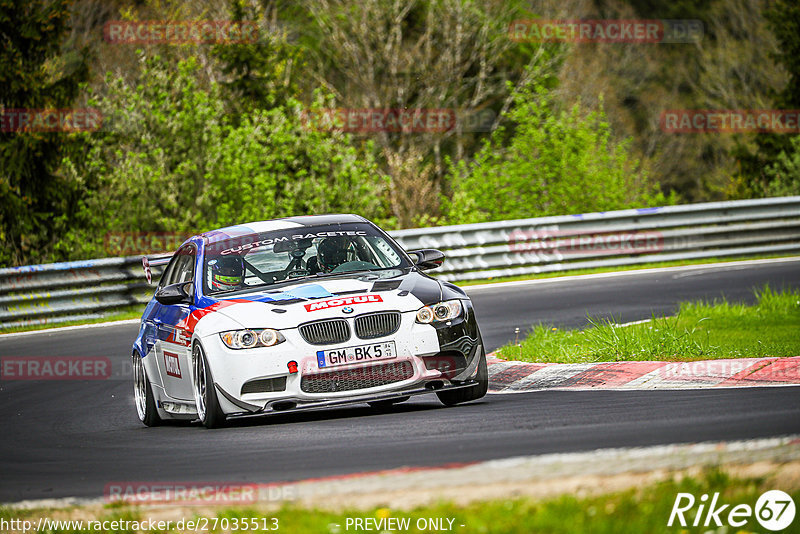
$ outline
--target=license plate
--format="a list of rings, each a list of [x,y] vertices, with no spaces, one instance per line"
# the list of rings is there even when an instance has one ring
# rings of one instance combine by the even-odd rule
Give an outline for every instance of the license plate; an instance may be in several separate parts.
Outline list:
[[[372,361],[393,359],[397,357],[396,347],[393,341],[336,349],[323,350],[317,352],[318,368],[324,368],[349,364],[372,362]]]

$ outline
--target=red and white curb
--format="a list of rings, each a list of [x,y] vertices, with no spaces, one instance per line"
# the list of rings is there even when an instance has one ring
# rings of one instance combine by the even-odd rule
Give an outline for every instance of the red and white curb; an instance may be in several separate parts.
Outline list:
[[[800,385],[800,357],[726,359],[683,362],[641,361],[573,364],[534,363],[500,360],[489,355],[489,392],[494,393],[515,393],[548,389],[684,389]]]

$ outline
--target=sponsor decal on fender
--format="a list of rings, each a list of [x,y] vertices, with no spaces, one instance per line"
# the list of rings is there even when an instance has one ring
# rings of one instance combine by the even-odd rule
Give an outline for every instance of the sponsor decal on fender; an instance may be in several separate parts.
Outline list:
[[[303,305],[308,313],[309,312],[336,307],[360,304],[383,302],[380,295],[369,294],[371,295],[365,295],[352,297],[336,298],[319,301]]]
[[[178,378],[181,378],[181,372],[179,362],[179,358],[177,354],[165,351],[164,350],[165,369],[167,375]]]

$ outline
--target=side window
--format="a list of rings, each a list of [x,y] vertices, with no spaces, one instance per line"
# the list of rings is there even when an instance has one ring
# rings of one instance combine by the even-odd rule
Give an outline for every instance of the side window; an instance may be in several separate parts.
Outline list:
[[[188,246],[178,252],[181,256],[180,264],[176,265],[176,269],[173,275],[173,284],[180,283],[189,282],[193,280],[195,261],[195,250],[193,246]]]
[[[179,250],[173,260],[169,265],[164,275],[164,281],[161,287],[178,283],[188,282],[193,280],[195,261],[195,256],[196,252],[193,246],[188,246]]]
[[[175,268],[180,261],[180,257],[174,256],[170,262],[168,263],[163,272],[158,285],[158,290],[170,284],[169,280],[173,277],[172,276],[175,271]]]

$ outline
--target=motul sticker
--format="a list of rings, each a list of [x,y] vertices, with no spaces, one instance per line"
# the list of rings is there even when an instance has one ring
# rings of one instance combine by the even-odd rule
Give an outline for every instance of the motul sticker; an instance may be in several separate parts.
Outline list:
[[[383,302],[380,295],[363,295],[359,296],[329,299],[310,303],[304,305],[305,309],[309,312],[336,307],[359,304]]]
[[[165,368],[167,375],[178,378],[181,378],[181,372],[179,364],[179,359],[177,354],[172,353],[164,351]]]

